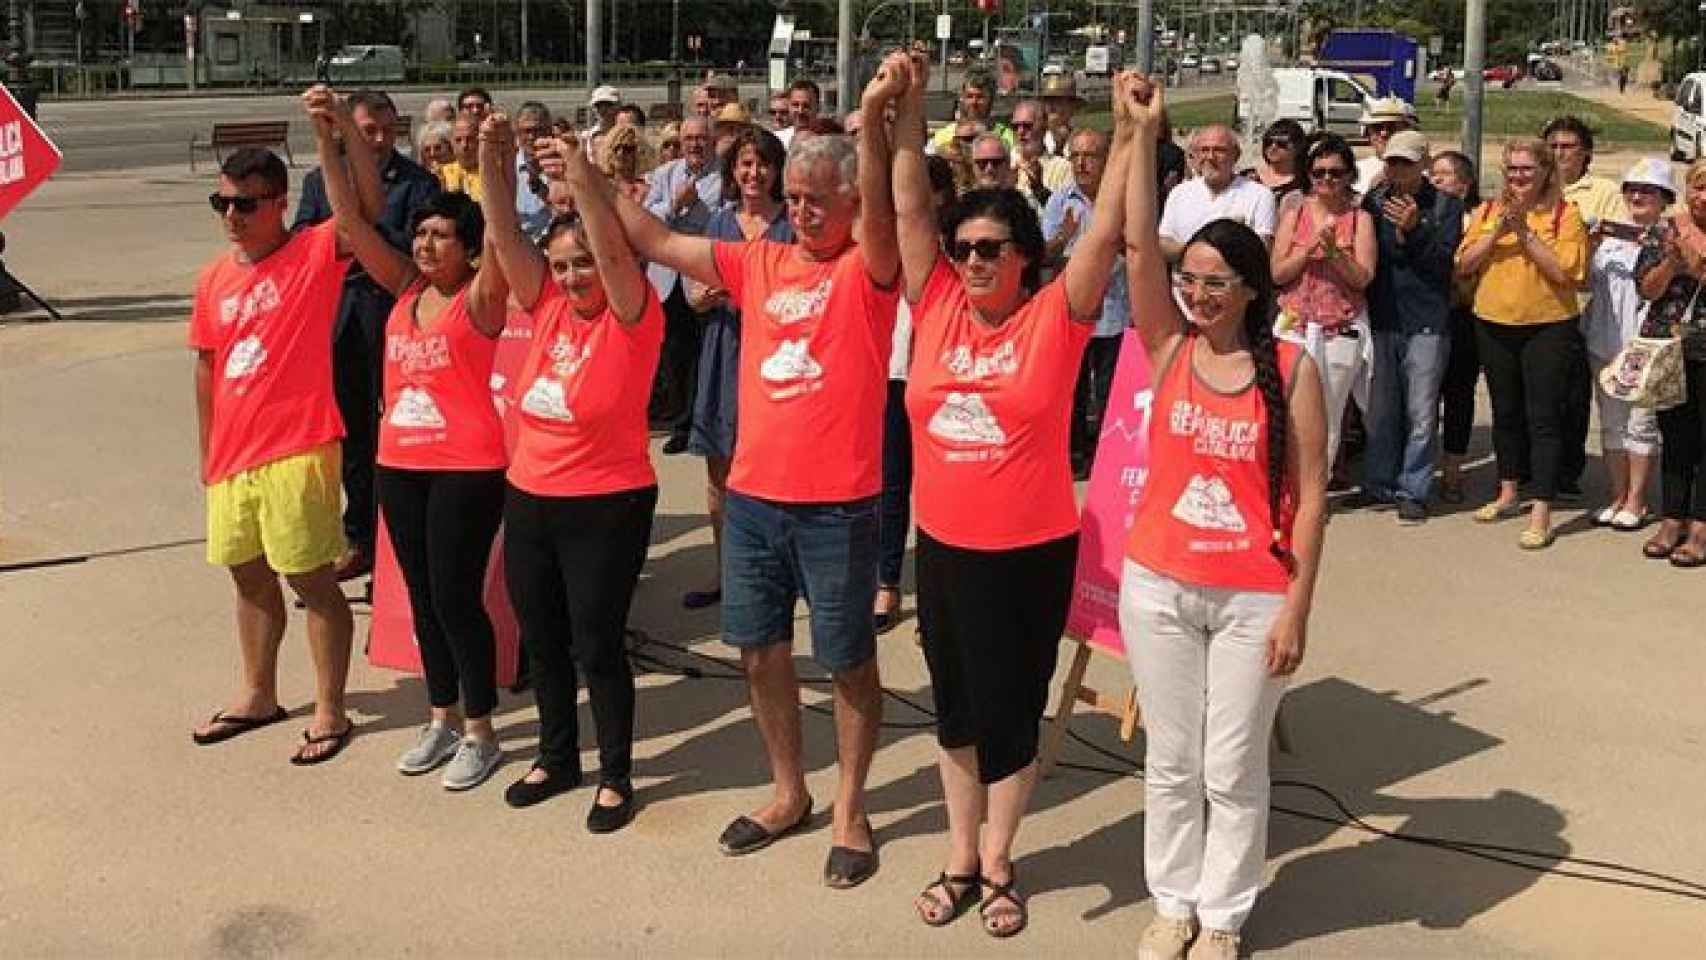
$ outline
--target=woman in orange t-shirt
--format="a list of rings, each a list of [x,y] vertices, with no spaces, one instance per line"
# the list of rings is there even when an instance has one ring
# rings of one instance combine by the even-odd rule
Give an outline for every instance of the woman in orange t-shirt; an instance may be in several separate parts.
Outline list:
[[[407,590],[429,696],[431,719],[396,764],[404,775],[420,775],[447,763],[441,782],[446,789],[465,790],[484,782],[503,755],[489,717],[496,704],[494,632],[483,602],[486,567],[503,509],[505,456],[502,427],[491,399],[489,383],[509,289],[503,271],[489,259],[480,264],[485,225],[478,205],[462,194],[441,194],[413,213],[412,258],[396,250],[373,226],[348,170],[372,167],[365,146],[329,90],[311,92],[307,98],[318,136],[329,139],[334,125],[344,126],[348,165],[323,164],[327,192],[339,229],[370,278],[397,298],[386,327],[383,366],[383,409],[378,436],[376,494]],[[377,193],[377,177],[363,188]],[[459,699],[465,719],[456,717]]]
[[[1328,419],[1319,369],[1298,344],[1277,341],[1270,326],[1275,294],[1268,252],[1258,234],[1232,221],[1210,221],[1188,241],[1171,284],[1157,238],[1155,194],[1135,189],[1128,196],[1125,229],[1133,322],[1154,373],[1148,473],[1133,520],[1120,592],[1120,623],[1146,725],[1144,878],[1156,902],[1156,916],[1138,945],[1141,958],[1237,957],[1240,930],[1259,891],[1266,848],[1268,739],[1284,686],[1302,658],[1324,530]],[[1154,137],[1163,108],[1162,91],[1145,85],[1136,113],[1139,139]],[[1139,152],[1134,162],[1136,183],[1153,182],[1153,154]]]
[[[598,834],[625,827],[635,813],[631,769],[635,691],[624,641],[629,606],[647,551],[659,487],[648,454],[646,402],[663,340],[663,310],[617,222],[608,181],[595,170],[579,145],[556,140],[535,150],[548,178],[567,179],[582,219],[556,218],[546,230],[543,253],[523,236],[514,213],[513,155],[495,164],[485,197],[491,242],[519,303],[531,313],[535,325],[529,353],[515,381],[517,430],[504,513],[506,578],[531,666],[541,725],[539,755],[530,771],[506,790],[506,801],[517,807],[533,806],[581,783],[577,717],[577,671],[585,676],[599,745],[599,784],[587,817],[587,829]]]
[[[1079,526],[1069,455],[1071,410],[1080,361],[1102,306],[1118,250],[1134,129],[1121,106],[1106,178],[1078,256],[1051,282],[1038,288],[1045,244],[1037,216],[1023,195],[1012,189],[970,190],[938,219],[924,154],[922,102],[927,68],[917,59],[895,121],[894,191],[905,295],[912,312],[914,357],[905,394],[913,445],[919,623],[936,706],[939,758],[950,832],[946,866],[914,902],[924,923],[941,927],[978,901],[985,931],[995,937],[1013,936],[1027,924],[1011,855],[1012,845],[1035,780],[1039,728],[1073,589]],[[1130,97],[1134,76],[1116,77],[1116,106]]]

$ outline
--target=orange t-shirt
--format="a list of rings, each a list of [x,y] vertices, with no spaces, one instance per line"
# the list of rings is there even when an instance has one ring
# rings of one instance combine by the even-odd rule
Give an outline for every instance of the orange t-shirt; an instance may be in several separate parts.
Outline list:
[[[945,258],[939,257],[917,304],[913,306],[914,358],[905,396],[914,450],[914,494],[918,525],[938,541],[967,549],[998,550],[1043,543],[1077,531],[1080,518],[1073,493],[1069,446],[1074,387],[1092,325],[1073,321],[1062,280],[1050,282],[999,327],[989,327],[975,318],[960,278]]]
[[[1127,544],[1127,557],[1144,567],[1184,583],[1222,589],[1282,593],[1288,589],[1291,573],[1269,548],[1275,541],[1268,492],[1267,409],[1254,382],[1234,394],[1221,394],[1198,379],[1191,364],[1195,333],[1181,339],[1154,392],[1148,479],[1140,495]],[[1277,347],[1284,394],[1288,395],[1302,351],[1298,345],[1282,340]],[[1288,494],[1279,521],[1282,542],[1289,544],[1295,509]]]
[[[192,308],[188,340],[192,349],[214,353],[211,421],[202,481],[211,486],[237,473],[309,450],[343,436],[343,426],[333,392],[332,333],[347,260],[339,260],[333,221],[296,231],[281,247],[257,263],[243,262],[234,250],[218,257],[199,276]]]
[[[498,338],[485,336],[474,327],[466,305],[467,285],[444,307],[430,330],[420,328],[415,316],[425,283],[421,281],[403,293],[388,317],[383,367],[384,415],[379,429],[377,462],[388,467],[418,470],[497,470],[506,465],[503,429],[490,387]]]
[[[715,242],[716,270],[742,317],[737,402],[741,424],[727,486],[741,494],[786,503],[837,503],[875,496],[881,489],[882,426],[887,387],[887,369],[897,305],[898,283],[886,291],[876,286],[856,245],[830,261],[808,261],[797,246],[760,239],[745,243]]]
[[[648,452],[647,408],[664,334],[663,308],[648,283],[642,319],[626,327],[609,308],[591,321],[580,318],[559,286],[547,280],[531,313],[534,320],[532,346],[516,380],[518,434],[508,474],[509,483],[530,494],[555,497],[588,496],[649,487],[657,482]]]

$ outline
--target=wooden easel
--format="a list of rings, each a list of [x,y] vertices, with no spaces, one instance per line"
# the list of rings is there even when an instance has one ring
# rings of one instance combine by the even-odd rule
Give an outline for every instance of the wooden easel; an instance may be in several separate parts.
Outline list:
[[[1097,712],[1113,716],[1120,721],[1119,732],[1122,742],[1131,743],[1141,719],[1135,686],[1128,690],[1123,697],[1115,696],[1084,686],[1084,678],[1093,651],[1114,659],[1114,654],[1081,638],[1067,634],[1076,643],[1077,649],[1063,685],[1055,714],[1039,754],[1039,776],[1047,777],[1058,760],[1075,710],[1080,703]],[[1294,752],[1282,699],[1274,721],[1273,741],[1278,750],[1289,756]],[[1124,657],[1117,657],[1122,666],[1126,663]]]

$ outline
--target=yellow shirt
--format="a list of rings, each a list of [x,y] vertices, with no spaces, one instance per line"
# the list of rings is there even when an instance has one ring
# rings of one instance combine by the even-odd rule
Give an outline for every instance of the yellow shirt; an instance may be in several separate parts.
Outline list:
[[[1576,205],[1584,221],[1590,225],[1605,221],[1629,222],[1630,216],[1622,196],[1620,186],[1607,178],[1585,175],[1574,182],[1564,187],[1562,192],[1564,200]]]
[[[483,183],[479,171],[467,171],[459,162],[454,161],[440,166],[439,175],[443,188],[448,192],[461,192],[477,203],[483,199]]]
[[[1555,254],[1567,282],[1553,286],[1521,249],[1515,233],[1507,233],[1498,238],[1476,281],[1473,305],[1475,315],[1492,323],[1515,326],[1548,324],[1566,320],[1579,314],[1576,290],[1585,283],[1588,247],[1586,229],[1581,216],[1574,204],[1562,203],[1528,211],[1527,226]],[[1470,226],[1465,231],[1457,256],[1496,231],[1502,208],[1496,201],[1487,201],[1475,212]]]

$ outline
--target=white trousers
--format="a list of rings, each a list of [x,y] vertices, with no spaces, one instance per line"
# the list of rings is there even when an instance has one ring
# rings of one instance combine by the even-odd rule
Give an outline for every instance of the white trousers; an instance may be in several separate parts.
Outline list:
[[[1124,564],[1119,607],[1121,632],[1135,681],[1146,733],[1144,870],[1158,913],[1179,920],[1194,915],[1208,928],[1237,932],[1250,914],[1261,884],[1265,860],[1269,794],[1268,741],[1287,679],[1270,676],[1266,666],[1267,633],[1283,605],[1284,595],[1206,588],[1184,584],[1127,560]]]
[[[1330,469],[1337,456],[1343,417],[1348,401],[1354,396],[1366,415],[1369,405],[1369,376],[1372,364],[1372,336],[1366,314],[1360,314],[1352,325],[1360,335],[1327,337],[1318,324],[1309,324],[1301,331],[1295,328],[1277,335],[1303,346],[1315,362],[1322,379],[1327,418],[1327,461]]]

